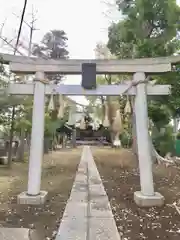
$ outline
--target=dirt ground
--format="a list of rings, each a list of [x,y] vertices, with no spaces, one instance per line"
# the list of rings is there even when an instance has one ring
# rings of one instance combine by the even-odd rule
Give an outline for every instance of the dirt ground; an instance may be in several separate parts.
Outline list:
[[[27,189],[28,163],[13,163],[12,168],[9,170],[4,168],[0,168],[0,227],[20,227],[36,229],[38,236],[38,240],[53,239],[59,226],[59,224],[63,214],[67,199],[69,198],[70,193],[73,183],[77,167],[80,160],[81,150],[77,149],[75,150],[69,150],[50,153],[44,156],[42,178],[42,185],[41,190],[48,190],[48,199],[44,206],[39,206],[17,205],[16,197],[20,192],[28,190]]]
[[[180,239],[180,217],[172,203],[180,199],[180,170],[170,166],[154,165],[154,173],[155,189],[164,195],[166,199],[165,207],[157,208],[141,208],[137,207],[133,200],[133,195],[134,191],[140,190],[138,166],[132,153],[127,150],[120,150],[108,148],[93,148],[93,153],[96,162],[111,204],[119,232],[123,240],[132,240],[149,239],[147,240],[162,239],[176,240]],[[66,202],[69,197],[78,164],[80,160],[81,149],[61,151],[48,154],[44,157],[42,179],[42,190],[47,190],[49,194],[48,199],[44,206],[37,206],[17,205],[16,200],[16,196],[21,192],[27,190],[28,163],[13,163],[11,170],[0,168],[0,227],[22,227],[36,229],[38,234],[39,240],[52,240],[56,233],[65,208]]]
[[[138,168],[133,155],[130,151],[126,150],[108,149],[94,149],[93,152],[96,162],[111,204],[118,229],[123,240],[136,240],[145,239],[152,240],[159,239],[180,240],[180,215],[176,210],[172,203],[180,199],[180,171],[174,167],[159,165],[154,166],[154,172],[155,190],[159,192],[165,196],[166,201],[164,206],[160,208],[155,207],[149,208],[140,208],[133,202],[133,195],[134,191],[140,190],[140,182]]]

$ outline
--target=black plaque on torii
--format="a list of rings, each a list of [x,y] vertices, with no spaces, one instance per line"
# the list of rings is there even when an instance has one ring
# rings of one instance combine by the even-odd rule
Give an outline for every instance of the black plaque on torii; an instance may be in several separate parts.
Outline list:
[[[85,89],[89,90],[96,89],[96,63],[83,63],[82,66],[82,81],[81,86]]]

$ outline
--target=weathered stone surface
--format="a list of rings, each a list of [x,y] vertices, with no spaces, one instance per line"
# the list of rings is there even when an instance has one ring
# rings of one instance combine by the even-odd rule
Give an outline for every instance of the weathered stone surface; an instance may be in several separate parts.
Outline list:
[[[61,224],[57,235],[55,240],[102,240],[121,240],[118,232],[116,226],[113,216],[108,198],[103,186],[99,173],[97,169],[90,150],[89,147],[84,147],[79,167],[71,192],[71,194],[66,206]]]
[[[90,185],[101,184],[102,182],[100,178],[101,177],[93,176],[90,175],[89,178],[89,183]]]
[[[87,202],[88,200],[88,195],[87,191],[83,192],[80,192],[72,190],[71,193],[70,197],[68,201],[70,201],[74,202],[75,205],[77,202]]]
[[[59,230],[55,240],[87,240],[87,219],[85,218],[81,218],[81,220],[78,216],[77,218],[63,218],[62,222],[61,222]]]
[[[26,228],[0,228],[0,240],[30,240],[29,236],[30,230]],[[31,240],[35,240],[37,239],[33,239]]]
[[[83,192],[87,192],[88,186],[88,184],[87,183],[75,182],[73,185],[72,191],[73,190],[74,191]]]
[[[63,217],[71,217],[69,218],[74,217],[72,218],[76,217],[77,219],[80,218],[85,218],[87,215],[87,207],[88,203],[86,202],[82,202],[68,201],[64,212]]]
[[[107,219],[103,218],[104,219],[96,218],[90,218],[89,223],[89,239],[87,240],[120,240],[120,236],[117,229],[114,219],[110,218]]]
[[[158,206],[160,207],[164,205],[165,198],[160,193],[156,192],[155,193],[153,196],[148,196],[144,195],[139,191],[138,191],[134,193],[134,200],[137,205],[141,207],[149,207]]]
[[[90,207],[90,217],[103,218],[113,218],[113,214],[112,213],[110,204],[107,196],[102,196],[98,197],[91,199],[89,203]]]
[[[107,196],[107,195],[102,184],[95,184],[93,185],[89,185],[89,195],[92,200],[93,197],[100,196]]]
[[[31,196],[27,195],[27,192],[23,192],[19,194],[17,198],[18,204],[26,204],[35,205],[44,204],[47,198],[48,192],[44,191],[41,191],[39,195],[35,196]]]
[[[39,240],[39,237],[37,231],[35,230],[30,229],[29,232],[29,237],[30,239],[28,240]]]
[[[84,174],[78,173],[75,178],[75,182],[77,182],[83,184],[87,184],[87,173],[86,175]]]

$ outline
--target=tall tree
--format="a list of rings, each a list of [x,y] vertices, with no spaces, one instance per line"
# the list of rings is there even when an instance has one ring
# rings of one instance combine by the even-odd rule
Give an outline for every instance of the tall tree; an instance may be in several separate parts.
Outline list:
[[[148,57],[165,56],[170,55],[176,51],[178,46],[179,42],[176,38],[177,34],[177,31],[180,27],[179,25],[180,21],[180,9],[175,0],[169,0],[165,1],[161,0],[155,0],[151,1],[145,0],[137,0],[131,1],[126,0],[118,2],[122,2],[117,5],[124,16],[124,20],[110,26],[109,31],[109,39],[108,46],[112,53],[119,57]]]
[[[9,167],[11,165],[12,157],[12,147],[14,131],[14,127],[15,121],[14,121],[16,109],[14,105],[13,105],[12,109],[11,122],[11,126],[9,140],[9,144],[8,159],[8,163]],[[14,55],[16,55],[16,51],[17,53],[20,38],[22,27],[24,19],[24,17],[26,10],[27,4],[27,0],[25,0],[24,3],[22,12],[21,17],[20,24],[19,26],[17,38],[14,50]]]
[[[112,24],[109,28],[109,35],[108,48],[110,49],[111,53],[115,54],[118,58],[127,58],[167,56],[171,55],[177,52],[180,48],[180,41],[178,37],[178,32],[180,28],[180,7],[177,5],[175,0],[154,0],[150,1],[146,0],[118,0],[117,4],[124,17],[124,19],[116,24]],[[178,71],[175,73],[171,73],[166,75],[166,77],[158,77],[159,81],[167,83],[167,78],[172,79],[173,91],[174,91],[170,97],[165,99],[169,99],[169,103],[174,102],[174,95],[177,96],[177,91],[180,92],[177,83],[180,80]],[[172,104],[168,107],[173,108]],[[176,109],[170,109],[174,111]]]
[[[64,59],[68,58],[68,55],[69,53],[67,49],[67,41],[68,39],[66,35],[65,31],[61,30],[52,30],[48,32],[47,32],[42,39],[41,43],[39,44],[34,44],[32,48],[32,54],[39,57],[47,59]],[[60,82],[62,80],[62,76],[59,74],[50,74],[49,73],[48,78],[50,81],[54,81],[56,83]]]
[[[45,57],[53,59],[65,59],[67,58],[69,53],[67,49],[67,41],[68,39],[65,32],[62,30],[51,30],[45,34],[40,44],[34,44],[33,49],[33,54],[37,56]]]
[[[168,56],[178,52],[180,48],[180,41],[178,36],[178,32],[180,29],[180,7],[177,5],[175,0],[151,0],[153,1],[145,0],[117,0],[117,5],[123,17],[123,20],[112,24],[109,28],[109,35],[108,47],[112,54],[116,55],[118,59],[127,58],[138,58],[149,57]],[[156,82],[172,84],[172,93],[169,97],[151,100],[149,106],[149,115],[157,125],[155,126],[164,126],[177,111],[180,101],[180,74],[177,72],[173,72],[160,76],[154,76],[157,80]],[[163,104],[161,108],[158,107]]]

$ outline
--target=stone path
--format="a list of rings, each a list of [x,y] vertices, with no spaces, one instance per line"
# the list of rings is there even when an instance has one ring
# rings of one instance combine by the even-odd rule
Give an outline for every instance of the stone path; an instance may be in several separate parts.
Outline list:
[[[117,229],[108,198],[103,186],[100,176],[93,159],[91,151],[89,146],[84,146],[82,154],[81,159],[74,183],[72,188],[70,197],[67,203],[61,223],[55,240],[120,240],[120,236]]]
[[[29,229],[25,228],[0,228],[0,240],[38,240],[37,236],[35,232]]]

